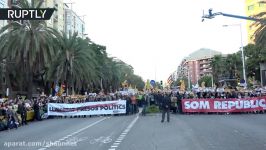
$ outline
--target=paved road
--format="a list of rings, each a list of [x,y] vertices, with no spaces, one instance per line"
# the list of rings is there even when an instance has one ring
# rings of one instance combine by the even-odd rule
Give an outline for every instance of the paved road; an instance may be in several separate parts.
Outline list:
[[[99,117],[87,118],[75,118],[53,119],[46,120],[39,122],[33,122],[26,126],[21,127],[16,130],[6,131],[0,132],[0,150],[8,149],[25,150],[59,150],[63,149],[70,150],[76,149],[97,150],[262,150],[266,149],[266,115],[262,114],[252,115],[247,114],[239,115],[171,115],[171,119],[170,123],[165,122],[163,123],[160,122],[160,113],[143,117],[138,115],[126,116]]]

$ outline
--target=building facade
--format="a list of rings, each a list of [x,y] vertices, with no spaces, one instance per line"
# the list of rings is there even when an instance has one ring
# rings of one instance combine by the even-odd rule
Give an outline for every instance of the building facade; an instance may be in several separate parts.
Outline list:
[[[245,7],[247,16],[253,16],[258,14],[262,12],[266,12],[266,0],[246,0],[246,4],[245,2],[246,8]],[[254,21],[247,21],[248,40],[248,43],[254,43],[254,39],[253,35],[256,30],[258,27],[251,26]]]
[[[55,29],[61,32],[64,32],[65,26],[64,9],[64,5],[63,0],[44,0],[42,7],[47,8],[55,8],[55,10],[51,18],[51,19],[46,21],[48,27],[54,28]]]
[[[70,35],[68,34],[74,34],[72,33],[77,32],[78,36],[82,38],[84,37],[85,31],[85,23],[83,19],[79,16],[70,8],[69,7],[66,3],[64,7],[65,13],[65,31],[68,36]]]
[[[197,84],[199,79],[204,76],[208,75],[212,75],[212,69],[211,64],[212,58],[216,55],[221,55],[222,53],[220,52],[208,49],[202,48],[190,54],[188,57],[184,58],[180,65],[178,66],[177,77],[180,78],[185,77],[189,79],[192,83],[193,84]]]
[[[68,35],[70,31],[72,33],[77,32],[79,37],[84,37],[85,29],[85,24],[84,20],[73,11],[67,4],[62,1],[64,0],[44,0],[42,6],[40,7],[45,8],[55,8],[55,10],[52,16],[49,21],[48,19],[46,22],[47,26],[55,29],[61,32],[65,32]],[[12,5],[16,5],[18,0],[0,0],[0,8],[3,7],[3,8],[7,7],[11,7]],[[4,21],[1,20],[0,23],[0,28],[5,24],[8,22]],[[36,2],[39,2],[39,0],[36,0]]]

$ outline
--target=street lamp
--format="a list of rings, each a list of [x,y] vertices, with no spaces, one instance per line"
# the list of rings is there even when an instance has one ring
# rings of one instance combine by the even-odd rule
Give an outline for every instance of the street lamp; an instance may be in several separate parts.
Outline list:
[[[188,87],[188,90],[190,90],[190,86],[191,82],[190,84],[190,79],[189,66],[187,66],[183,68],[187,71]]]
[[[214,85],[213,74],[213,69],[210,74],[211,76],[211,81],[212,89]],[[211,65],[212,56],[211,51],[211,49],[209,49],[209,57],[210,55],[209,61],[209,65]]]
[[[240,50],[241,48],[242,61],[243,73],[243,77],[245,81],[244,84],[245,88],[247,86],[246,81],[247,83],[246,77],[245,62],[245,57],[243,48],[243,44],[242,31],[242,25],[240,24],[234,24],[230,25],[223,25],[223,27],[236,26],[238,26],[240,30],[241,45]]]

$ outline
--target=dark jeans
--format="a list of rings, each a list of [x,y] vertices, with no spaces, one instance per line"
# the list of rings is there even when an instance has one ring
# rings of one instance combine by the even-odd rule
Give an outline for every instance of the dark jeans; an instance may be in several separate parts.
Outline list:
[[[132,104],[131,107],[132,105],[131,113],[133,114],[137,113],[137,104]]]
[[[21,124],[24,125],[25,124],[26,126],[27,122],[27,119],[26,121],[27,115],[23,114],[21,114],[21,121],[22,119]]]
[[[9,119],[7,123],[7,128],[10,129],[14,128],[18,128],[18,126],[15,122],[15,119],[11,118],[13,119]]]
[[[167,113],[167,120],[169,123],[170,119],[170,110],[168,109],[162,109],[162,118],[161,122],[164,122],[165,118],[165,113]]]
[[[34,116],[36,120],[40,121],[41,119],[39,110],[36,110],[34,111],[35,115],[34,113],[35,116]]]
[[[146,105],[144,104],[143,106],[142,115],[145,116],[146,114]]]
[[[178,112],[181,114],[183,114],[182,109],[182,104],[178,104]]]

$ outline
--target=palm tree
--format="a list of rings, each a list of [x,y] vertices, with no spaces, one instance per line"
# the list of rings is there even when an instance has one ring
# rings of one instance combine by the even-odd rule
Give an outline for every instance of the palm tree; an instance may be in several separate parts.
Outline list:
[[[87,84],[95,79],[97,73],[95,67],[97,66],[97,62],[96,62],[94,57],[95,55],[91,48],[90,47],[88,41],[82,39],[77,36],[79,34],[75,33],[74,34],[70,34],[69,37],[65,34],[62,35],[59,45],[61,48],[59,52],[56,56],[55,60],[51,66],[48,71],[48,79],[52,81],[62,82],[66,82],[68,87],[69,87],[70,84],[72,88],[72,94],[74,94],[75,88],[75,87],[80,89],[83,85]]]
[[[266,48],[263,48],[260,46],[252,44],[250,44],[244,47],[245,53],[245,57],[247,58],[246,62],[247,76],[250,77],[254,77],[255,75],[255,79],[259,81],[260,79],[260,63],[266,62]]]
[[[224,66],[223,59],[222,55],[215,55],[212,60],[211,63],[213,77],[215,82],[218,82],[219,79],[222,75]]]
[[[14,61],[16,65],[21,65],[23,71],[26,72],[27,82],[28,83],[27,88],[27,94],[28,98],[31,98],[33,90],[33,76],[38,76],[45,68],[57,53],[56,48],[54,46],[57,41],[55,37],[59,36],[59,33],[55,29],[47,27],[44,20],[25,20],[21,22],[16,21],[12,21],[7,25],[3,27],[0,31],[0,52],[3,58],[8,61]],[[24,8],[38,8],[42,5],[43,1],[39,1],[35,6],[34,0],[30,3],[26,0],[21,0],[18,4],[19,7]]]
[[[225,60],[225,75],[226,73],[228,77],[229,75],[229,78],[235,78],[240,75],[240,72],[242,72],[242,65],[240,52],[236,52],[238,53],[234,53],[227,56]]]
[[[256,44],[265,48],[266,48],[266,24],[261,24],[261,22],[255,22],[250,26],[254,27],[258,27],[254,33],[253,38],[254,36],[254,40]],[[254,16],[255,17],[260,19],[264,22],[266,22],[266,12],[262,12]],[[265,3],[266,3],[266,2],[262,2]]]

